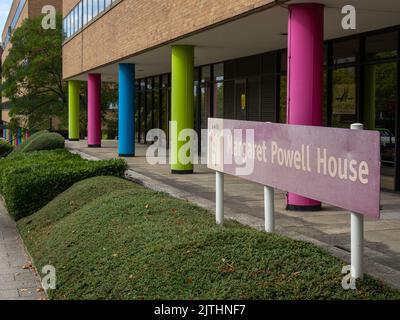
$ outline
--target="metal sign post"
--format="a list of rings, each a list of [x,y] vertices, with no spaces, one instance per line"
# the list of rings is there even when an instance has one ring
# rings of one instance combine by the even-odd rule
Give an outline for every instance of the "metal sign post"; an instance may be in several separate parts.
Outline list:
[[[216,221],[218,225],[223,225],[224,219],[224,173],[217,171],[216,172]]]
[[[264,203],[265,223],[265,231],[269,233],[275,232],[274,231],[275,227],[274,206],[274,189],[273,187],[265,186],[264,189]]]
[[[351,212],[351,276],[355,279],[363,279],[363,265],[364,243],[364,219],[363,215],[357,213]],[[363,124],[356,123],[351,125],[351,130],[363,130],[364,128]]]

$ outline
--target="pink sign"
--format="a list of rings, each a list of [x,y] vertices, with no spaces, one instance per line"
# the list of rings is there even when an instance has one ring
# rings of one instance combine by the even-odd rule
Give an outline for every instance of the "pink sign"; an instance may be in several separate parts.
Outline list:
[[[208,167],[211,169],[300,195],[378,219],[380,215],[380,137],[379,132],[373,131],[304,126],[275,124],[210,118],[208,124]]]

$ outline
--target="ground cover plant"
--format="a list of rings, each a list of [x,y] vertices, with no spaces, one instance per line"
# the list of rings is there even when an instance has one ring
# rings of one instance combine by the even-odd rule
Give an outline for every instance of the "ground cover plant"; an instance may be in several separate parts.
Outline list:
[[[48,291],[50,299],[400,299],[400,293],[389,288],[381,282],[368,276],[363,281],[358,283],[355,291],[346,291],[341,287],[343,262],[311,244],[293,240],[274,234],[268,234],[228,221],[224,227],[217,226],[213,215],[195,205],[117,178],[96,177],[76,184],[49,203],[36,213],[18,222],[18,227],[39,271],[45,265],[53,265],[57,272],[57,289]]]

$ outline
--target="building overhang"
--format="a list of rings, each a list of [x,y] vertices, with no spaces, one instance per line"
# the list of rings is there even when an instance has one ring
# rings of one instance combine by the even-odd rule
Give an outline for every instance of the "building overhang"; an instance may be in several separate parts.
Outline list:
[[[195,46],[195,65],[198,66],[286,48],[287,40],[288,5],[299,3],[320,3],[325,5],[325,19],[324,36],[325,40],[351,36],[362,33],[392,27],[398,25],[400,20],[400,1],[396,0],[377,1],[373,0],[325,0],[321,1],[303,0],[293,0],[237,19],[207,30],[162,45],[90,70],[68,79],[87,81],[87,73],[102,73],[102,81],[118,82],[118,63],[136,63],[136,77],[139,78],[171,72],[171,46],[180,44],[191,45]],[[357,30],[344,30],[341,23],[344,16],[341,12],[342,7],[349,4],[355,6],[357,14]]]

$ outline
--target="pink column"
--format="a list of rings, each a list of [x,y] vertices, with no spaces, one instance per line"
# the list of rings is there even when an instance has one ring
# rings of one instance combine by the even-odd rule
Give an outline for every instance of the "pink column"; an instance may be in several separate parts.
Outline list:
[[[288,103],[287,120],[289,124],[299,125],[322,126],[323,96],[323,53],[324,9],[323,5],[310,3],[289,5],[288,45]],[[290,210],[320,210],[321,203],[298,195],[289,193],[288,198],[288,204],[287,208]],[[304,181],[305,185],[313,181]]]
[[[89,74],[88,77],[88,147],[101,147],[101,74]]]

